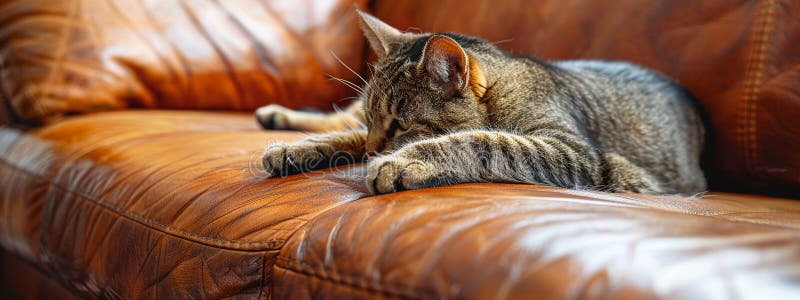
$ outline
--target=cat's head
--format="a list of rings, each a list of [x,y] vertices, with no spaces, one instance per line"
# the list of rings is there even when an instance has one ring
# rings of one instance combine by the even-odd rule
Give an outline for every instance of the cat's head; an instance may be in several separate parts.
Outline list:
[[[482,128],[487,125],[487,114],[485,105],[482,101],[487,88],[486,74],[477,56],[478,52],[496,49],[489,43],[480,39],[453,34],[404,33],[370,15],[358,10],[360,17],[360,26],[377,58],[372,75],[362,96],[368,126],[367,151],[379,152],[395,148],[423,137],[430,137],[457,130]]]

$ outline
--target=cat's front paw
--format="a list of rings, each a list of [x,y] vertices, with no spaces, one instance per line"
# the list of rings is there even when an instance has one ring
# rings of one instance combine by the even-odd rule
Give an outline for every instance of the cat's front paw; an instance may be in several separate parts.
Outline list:
[[[368,168],[367,181],[367,186],[372,194],[380,194],[412,189],[417,189],[431,186],[435,175],[427,164],[419,160],[406,158],[398,155],[386,155],[388,156],[378,157],[370,161]]]
[[[331,150],[329,145],[303,141],[293,143],[280,143],[269,146],[265,151],[262,160],[263,167],[269,177],[285,176],[328,167]]]
[[[279,130],[286,129],[290,129],[289,119],[289,115],[291,110],[280,105],[274,104],[269,104],[271,105],[264,106],[257,109],[255,113],[256,118],[260,125],[265,129],[274,129]]]

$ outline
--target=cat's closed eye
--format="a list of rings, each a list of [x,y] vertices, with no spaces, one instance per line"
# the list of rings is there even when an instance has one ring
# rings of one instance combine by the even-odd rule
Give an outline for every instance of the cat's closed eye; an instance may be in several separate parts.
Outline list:
[[[394,119],[390,124],[389,128],[387,130],[387,139],[391,139],[396,136],[401,134],[407,130],[403,127],[398,119]]]

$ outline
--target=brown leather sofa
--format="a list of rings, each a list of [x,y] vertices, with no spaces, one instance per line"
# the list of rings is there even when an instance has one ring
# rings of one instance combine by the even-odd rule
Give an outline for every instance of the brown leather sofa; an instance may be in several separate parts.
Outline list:
[[[297,140],[302,133],[260,130],[250,112],[265,103],[328,109],[352,93],[327,76],[357,80],[334,56],[365,75],[368,53],[355,22],[352,1],[170,0],[151,1],[117,0],[0,0],[0,77],[5,125],[0,130],[0,283],[3,297],[22,299],[113,298],[471,298],[476,299],[537,298],[800,299],[800,201],[800,162],[800,2],[787,0],[734,1],[654,0],[587,1],[569,0],[355,1],[359,6],[401,29],[432,31],[457,31],[481,36],[516,54],[533,54],[547,59],[592,58],[629,60],[670,74],[693,92],[706,110],[712,134],[705,161],[712,192],[694,197],[615,194],[516,184],[466,184],[369,197],[363,184],[362,165],[265,180],[259,170],[259,155],[268,142]]]

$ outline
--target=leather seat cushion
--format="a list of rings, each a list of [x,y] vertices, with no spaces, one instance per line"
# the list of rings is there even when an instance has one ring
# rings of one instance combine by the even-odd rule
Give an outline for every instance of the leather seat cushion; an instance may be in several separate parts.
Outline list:
[[[122,111],[84,115],[26,132],[3,127],[0,134],[0,246],[29,261],[79,295],[133,298],[169,298],[245,296],[259,297],[318,296],[350,298],[385,296],[429,297],[522,297],[531,293],[553,296],[662,296],[672,298],[711,298],[724,295],[795,291],[800,281],[800,202],[746,195],[712,193],[699,198],[663,197],[567,190],[533,185],[469,184],[367,197],[363,183],[363,166],[313,172],[282,178],[265,179],[257,170],[261,152],[268,142],[297,139],[303,134],[260,130],[250,114],[164,111]]]
[[[2,181],[2,217],[0,221],[0,239],[4,247],[38,264],[74,289],[97,295],[109,293],[134,298],[217,297],[261,293],[277,251],[297,229],[319,212],[362,197],[365,191],[356,182],[321,173],[298,177],[263,180],[257,170],[264,146],[270,141],[295,139],[302,134],[260,131],[251,115],[207,112],[126,111],[93,114],[74,118],[25,133],[5,128],[0,131],[0,177]],[[193,290],[202,294],[178,295],[180,289]]]

